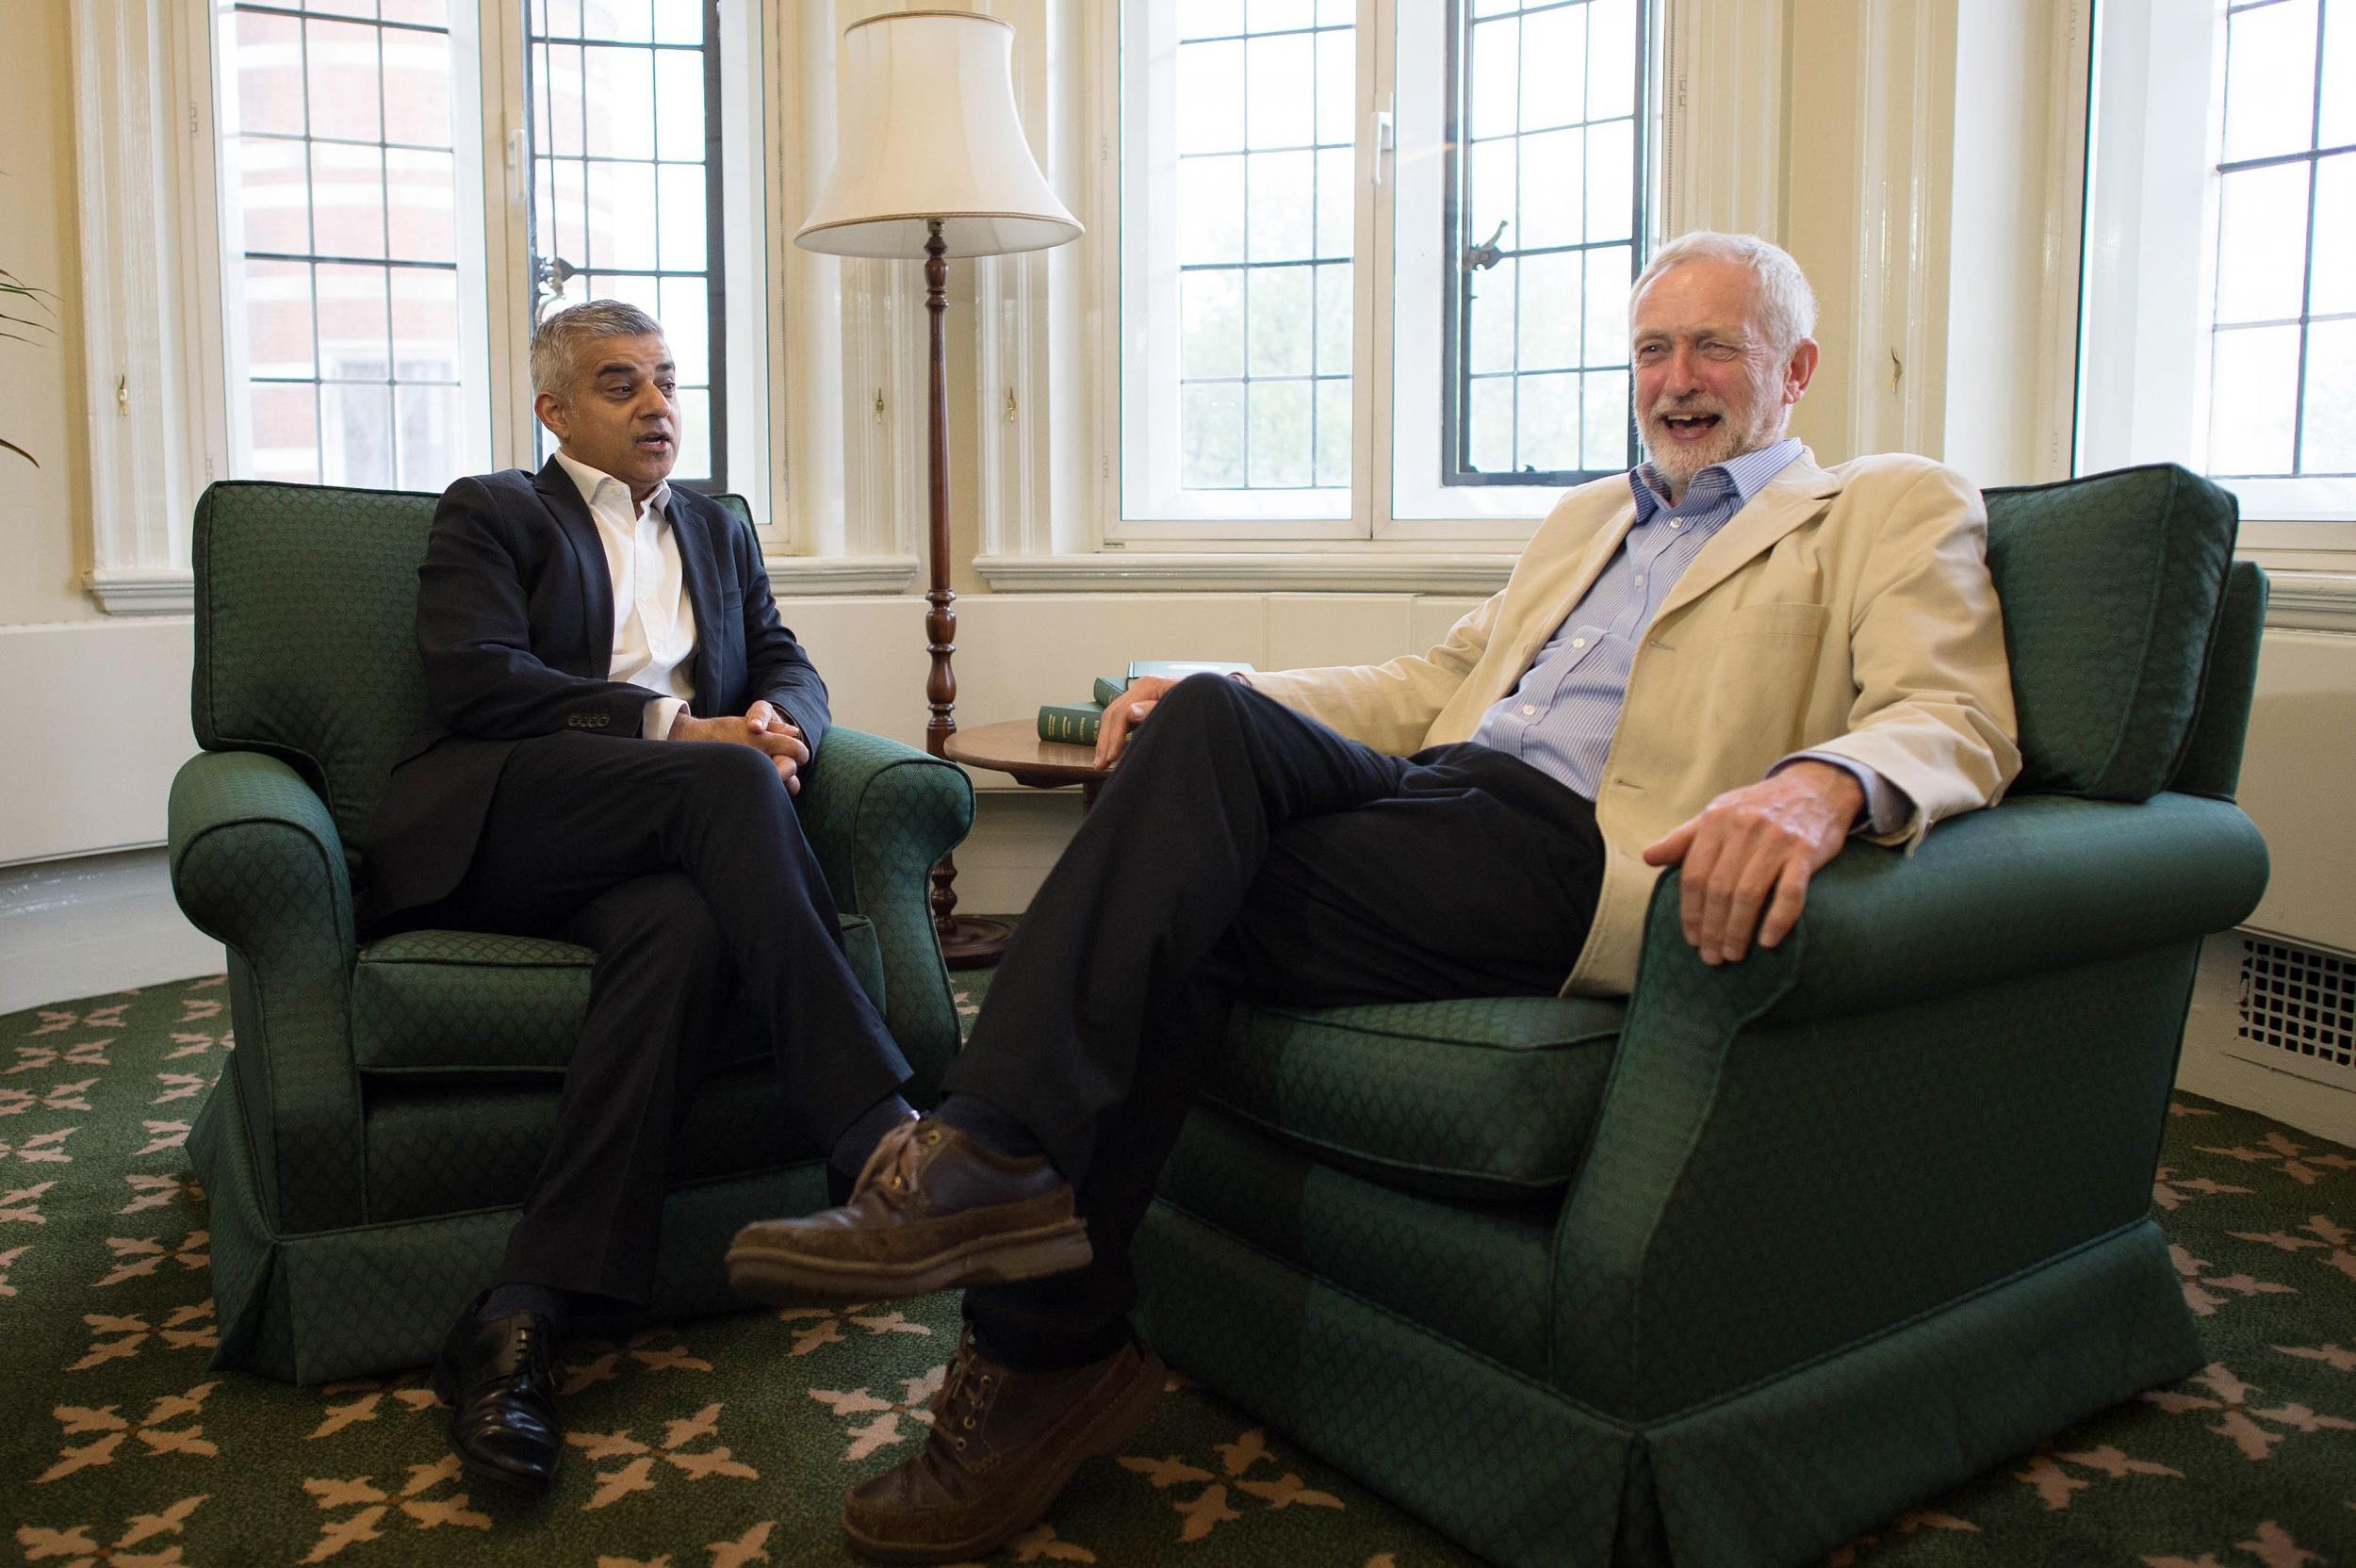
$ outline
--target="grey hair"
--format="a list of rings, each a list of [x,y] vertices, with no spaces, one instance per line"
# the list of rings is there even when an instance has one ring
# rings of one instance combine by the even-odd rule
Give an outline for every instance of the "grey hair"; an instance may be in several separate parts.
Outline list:
[[[638,306],[615,300],[596,300],[558,311],[541,321],[532,336],[530,365],[534,392],[564,397],[569,393],[578,375],[578,357],[583,344],[615,336],[661,335],[663,329],[656,318]]]
[[[1679,265],[1704,259],[1747,266],[1755,277],[1758,313],[1774,352],[1779,358],[1790,353],[1800,340],[1812,335],[1817,320],[1817,302],[1812,289],[1797,262],[1785,250],[1757,236],[1693,230],[1656,249],[1629,291],[1631,316],[1636,301],[1656,279]]]

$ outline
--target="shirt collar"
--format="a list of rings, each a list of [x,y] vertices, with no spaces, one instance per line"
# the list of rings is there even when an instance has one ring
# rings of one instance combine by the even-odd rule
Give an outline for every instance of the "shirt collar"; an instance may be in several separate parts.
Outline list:
[[[597,494],[605,486],[611,484],[620,488],[625,509],[634,516],[639,510],[630,498],[629,487],[616,478],[578,460],[560,448],[553,455],[575,483],[587,506],[595,514]],[[667,481],[660,482],[647,503],[666,520],[670,492]]]
[[[1726,508],[1729,516],[1742,508],[1799,455],[1804,448],[1798,438],[1789,437],[1769,446],[1704,468],[1695,477],[1680,502],[1671,507],[1662,493],[1666,482],[1649,461],[1630,472],[1629,479],[1636,503],[1636,522],[1643,525],[1659,510],[1679,517],[1716,509],[1732,494],[1734,503]]]

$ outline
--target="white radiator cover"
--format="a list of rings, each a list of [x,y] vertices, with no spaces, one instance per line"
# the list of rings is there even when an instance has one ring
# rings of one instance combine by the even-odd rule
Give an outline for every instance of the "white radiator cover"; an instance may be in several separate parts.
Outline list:
[[[2244,929],[2212,938],[2203,945],[2177,1081],[2182,1089],[2258,1112],[2340,1145],[2356,1146],[2356,956]]]

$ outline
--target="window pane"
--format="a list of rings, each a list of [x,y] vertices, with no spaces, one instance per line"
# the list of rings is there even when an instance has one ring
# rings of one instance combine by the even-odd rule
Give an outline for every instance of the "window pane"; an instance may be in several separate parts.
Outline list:
[[[2327,8],[2318,146],[2343,146],[2356,141],[2356,8],[2339,0]]]
[[[1249,275],[1247,366],[1252,376],[1306,376],[1312,372],[1312,327],[1311,268],[1269,268],[1252,270]]]
[[[1174,97],[1177,131],[1177,151],[1182,155],[1239,150],[1243,144],[1243,44],[1239,41],[1183,44],[1178,51],[1178,86]]]
[[[582,0],[581,9],[583,35],[594,38],[633,41],[649,41],[653,37],[652,13],[655,0]]]
[[[303,24],[311,132],[312,136],[375,142],[383,130],[376,42],[377,26],[315,20]]]
[[[1177,221],[1180,264],[1232,263],[1243,261],[1244,160],[1240,155],[1184,159],[1180,162]]]
[[[325,382],[320,387],[322,479],[325,483],[361,487],[391,488],[395,483],[390,384],[379,380],[366,383]]]
[[[385,253],[385,195],[381,148],[314,141],[311,154],[314,244],[320,254],[347,257],[383,257]]]
[[[395,387],[397,484],[403,489],[437,491],[446,488],[462,471],[465,462],[460,419],[460,394],[456,385],[401,384]]]
[[[1626,364],[1628,354],[1628,290],[1633,280],[1632,252],[1625,246],[1585,253],[1584,365]]]
[[[2314,236],[2310,308],[2315,316],[2356,312],[2356,153],[2317,160],[2315,193]]]
[[[225,172],[239,220],[241,247],[248,252],[300,253],[311,250],[308,163],[303,142],[241,138],[223,150],[230,166]]]
[[[2224,323],[2295,318],[2300,314],[2306,251],[2305,222],[2309,177],[2308,164],[2300,162],[2226,173],[2220,177],[2219,253],[2217,319]]]
[[[1344,489],[1351,483],[1350,463],[1352,448],[1350,384],[1347,380],[1328,380],[1317,382],[1316,405],[1317,419],[1315,484]]]
[[[2290,470],[2298,372],[2299,330],[2294,325],[2217,332],[2213,338],[2210,473],[2229,475],[2287,474]]]
[[[711,479],[716,477],[712,453],[711,395],[707,389],[681,388],[678,396],[679,429],[678,461],[674,476],[680,479]]]
[[[1307,487],[1312,477],[1311,383],[1305,381],[1252,383],[1249,387],[1250,442],[1248,469],[1251,484],[1256,488]]]
[[[1347,376],[1351,370],[1353,305],[1351,266],[1348,262],[1317,267],[1314,270],[1316,330],[1315,369],[1321,376]]]
[[[705,0],[656,0],[654,10],[655,38],[661,42],[697,45],[705,43]]]
[[[1522,249],[1578,244],[1580,240],[1585,131],[1571,129],[1521,138],[1520,219],[1515,244]]]
[[[2224,159],[2228,162],[2303,150],[2312,146],[2316,30],[2315,0],[2281,0],[2280,4],[2232,13],[2228,20]]]
[[[1634,111],[1637,69],[1637,0],[1595,0],[1590,7],[1589,74],[1587,118],[1591,121],[1631,115]]]
[[[1316,154],[1305,151],[1252,155],[1249,159],[1250,259],[1256,262],[1304,259],[1314,254],[1314,237]]]
[[[653,106],[656,135],[656,156],[666,160],[699,161],[705,156],[706,115],[704,97],[704,57],[701,51],[665,50],[655,54],[656,100]]]
[[[1525,257],[1520,263],[1519,367],[1522,370],[1575,368],[1579,362],[1579,309],[1582,277],[1581,258],[1577,252],[1565,252]]]
[[[1243,31],[1243,0],[1188,0],[1178,8],[1178,35],[1182,40],[1188,39],[1231,36]]]
[[[447,0],[382,0],[381,12],[384,21],[417,24],[436,28],[446,27],[448,24]]]
[[[248,374],[255,378],[309,380],[316,376],[312,316],[311,266],[303,262],[249,261],[244,264],[244,329]]]
[[[655,153],[652,131],[653,74],[650,50],[590,47],[582,50],[581,101],[591,106],[585,116],[585,149],[590,155],[630,158],[651,158]]]
[[[712,379],[708,284],[702,276],[663,278],[660,285],[658,319],[663,322],[676,367],[678,383],[683,386],[710,386]]]
[[[1588,134],[1586,185],[1586,237],[1590,240],[1627,238],[1631,233],[1634,169],[1634,127],[1632,122],[1619,121],[1592,127]]]
[[[1352,29],[1333,29],[1317,34],[1316,139],[1319,144],[1350,144],[1356,118],[1355,63],[1356,42]]]
[[[2311,328],[2308,345],[2300,471],[2304,473],[2356,474],[2356,319],[2319,323]]]
[[[555,45],[533,53],[534,78],[532,94],[532,131],[534,148],[544,155],[579,156],[585,151],[585,105],[581,92],[583,51],[576,45]]]
[[[1518,101],[1518,35],[1521,24],[1516,16],[1476,24],[1471,33],[1469,114],[1471,135],[1476,139],[1511,135],[1515,128]]]
[[[235,14],[232,47],[236,59],[234,113],[223,114],[224,134],[268,133],[299,136],[304,134],[304,79],[302,69],[302,24],[290,18],[241,10]]]
[[[1244,385],[1236,382],[1184,385],[1180,397],[1181,485],[1187,489],[1237,488],[1244,484]]]
[[[1492,377],[1475,379],[1470,384],[1468,420],[1470,467],[1475,471],[1492,474],[1509,473],[1513,468],[1513,377]]]
[[[318,302],[319,370],[327,379],[363,375],[382,380],[389,372],[389,308],[386,268],[323,264],[316,268],[315,282]]]
[[[1612,371],[1583,376],[1582,445],[1579,466],[1590,471],[1620,468],[1628,466],[1629,379],[1627,371]]]
[[[1586,7],[1568,6],[1532,15],[1523,22],[1521,41],[1520,122],[1525,130],[1575,123],[1584,119]]]
[[[1543,472],[1575,469],[1579,450],[1579,378],[1570,374],[1521,375],[1518,393],[1516,466]]]
[[[1309,146],[1314,140],[1315,53],[1312,39],[1302,33],[1266,38],[1254,37],[1246,43],[1247,136],[1251,148],[1286,148]]]
[[[451,143],[449,90],[450,75],[450,48],[446,35],[387,29],[384,42],[385,134],[387,141],[419,146],[448,148]]]
[[[657,223],[660,264],[666,270],[701,273],[705,269],[708,251],[707,235],[710,188],[706,167],[700,163],[661,165],[656,172],[660,203]]]
[[[1521,240],[1514,226],[1516,198],[1515,146],[1510,139],[1474,144],[1470,156],[1471,220],[1467,228],[1468,243],[1484,243],[1505,224],[1499,243],[1517,248]]]
[[[599,269],[652,270],[656,263],[653,166],[644,163],[591,161],[586,165],[589,218],[589,243],[586,256],[576,260]]]
[[[250,477],[289,482],[318,483],[320,478],[317,417],[317,388],[307,381],[297,384],[256,384],[249,387],[246,403],[251,443]]]
[[[397,379],[453,383],[459,376],[453,351],[459,333],[458,276],[454,269],[401,268],[388,270],[390,320]]]
[[[1186,378],[1237,377],[1244,374],[1243,273],[1234,269],[1188,271],[1181,277],[1181,375]]]
[[[1517,274],[1521,263],[1509,257],[1488,270],[1472,273],[1471,328],[1468,357],[1473,375],[1510,371],[1513,368],[1516,335],[1515,317]]]
[[[1264,32],[1307,27],[1316,21],[1314,0],[1249,0],[1248,19],[1251,31]]]
[[[1323,149],[1316,155],[1317,213],[1316,253],[1321,257],[1348,256],[1353,249],[1354,148]]]
[[[386,153],[386,178],[390,225],[388,253],[397,258],[440,262],[455,256],[457,244],[454,218],[456,193],[451,154],[394,148]]]

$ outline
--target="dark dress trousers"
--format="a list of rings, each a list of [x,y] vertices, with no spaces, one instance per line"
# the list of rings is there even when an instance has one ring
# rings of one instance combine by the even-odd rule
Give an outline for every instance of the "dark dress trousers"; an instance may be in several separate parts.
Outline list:
[[[670,1142],[730,994],[741,995],[765,1031],[804,1138],[822,1149],[909,1075],[907,1065],[844,959],[835,905],[774,764],[748,746],[640,739],[646,704],[662,694],[612,678],[613,588],[597,528],[572,477],[552,458],[536,475],[515,470],[458,480],[442,497],[420,573],[417,628],[431,715],[396,761],[368,842],[361,919],[374,930],[435,926],[554,937],[597,950],[588,1015],[564,1080],[554,1141],[511,1236],[504,1277],[637,1303],[648,1299]],[[781,621],[751,532],[715,502],[673,487],[667,508],[695,627],[693,714],[735,715],[764,697],[799,727],[812,751],[804,780],[821,776],[828,714],[825,683]]]

